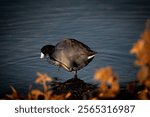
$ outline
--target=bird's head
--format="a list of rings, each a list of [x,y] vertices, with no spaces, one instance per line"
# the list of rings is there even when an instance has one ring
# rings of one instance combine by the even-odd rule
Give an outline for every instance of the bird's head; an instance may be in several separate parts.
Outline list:
[[[52,52],[53,54],[54,48],[56,46],[50,45],[45,45],[47,46],[43,46],[41,49],[41,57],[39,58],[43,59],[48,57],[51,56]]]

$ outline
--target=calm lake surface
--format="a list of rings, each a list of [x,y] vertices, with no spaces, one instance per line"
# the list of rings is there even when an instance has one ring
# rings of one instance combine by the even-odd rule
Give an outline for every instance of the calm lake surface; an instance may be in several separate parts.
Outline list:
[[[44,45],[49,44],[55,44],[59,41],[65,38],[75,38],[89,46],[92,49],[98,52],[98,53],[91,63],[86,67],[79,71],[78,74],[79,78],[89,83],[96,84],[92,78],[96,69],[107,66],[112,66],[113,70],[119,75],[120,79],[121,86],[125,86],[126,83],[132,81],[135,77],[137,69],[133,68],[134,56],[129,54],[129,51],[132,47],[133,43],[135,43],[144,29],[145,23],[148,18],[150,18],[150,4],[149,0],[79,0],[11,0],[1,0],[0,5],[0,97],[10,91],[10,85],[13,85],[17,90],[25,93],[28,89],[29,84],[33,84],[36,77],[37,77],[36,72],[46,73],[53,77],[57,77],[61,75],[62,81],[72,78],[72,74],[62,69],[61,69],[59,73],[57,71],[57,67],[48,64],[47,60],[43,61],[40,58],[40,50]]]

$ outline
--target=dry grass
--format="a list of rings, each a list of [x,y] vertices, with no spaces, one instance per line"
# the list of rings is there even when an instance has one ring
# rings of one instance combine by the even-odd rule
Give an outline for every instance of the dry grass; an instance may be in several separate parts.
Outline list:
[[[42,89],[32,89],[32,86],[29,86],[29,90],[27,95],[25,96],[21,96],[21,94],[17,92],[15,88],[11,86],[12,92],[12,93],[8,95],[7,93],[6,98],[7,99],[24,99],[35,100],[44,99],[49,100],[53,100],[80,99],[150,99],[150,20],[148,20],[146,24],[146,28],[144,31],[141,35],[139,39],[133,46],[130,52],[130,53],[135,55],[136,56],[135,65],[140,68],[140,69],[137,74],[137,78],[132,82],[128,84],[127,85],[125,89],[121,90],[120,88],[118,75],[113,71],[111,67],[100,68],[95,72],[94,79],[99,82],[99,86],[97,86],[90,84],[86,83],[83,81],[79,79],[71,79],[65,82],[58,82],[52,80],[54,79],[50,77],[46,74],[43,74],[37,73],[37,77],[35,81],[35,83],[42,86]]]
[[[135,65],[139,66],[140,68],[139,72],[137,74],[137,80],[136,78],[137,82],[136,85],[140,85],[141,89],[136,92],[135,92],[138,99],[150,99],[150,20],[148,20],[146,24],[146,26],[145,31],[141,34],[140,38],[133,46],[133,47],[130,52],[136,56]]]
[[[108,98],[114,98],[119,92],[120,88],[118,80],[118,76],[113,72],[111,67],[104,67],[106,68],[102,68],[96,71],[95,76],[94,75],[95,80],[100,82],[100,84],[98,88],[99,92],[98,97],[101,98],[105,98],[103,99]]]

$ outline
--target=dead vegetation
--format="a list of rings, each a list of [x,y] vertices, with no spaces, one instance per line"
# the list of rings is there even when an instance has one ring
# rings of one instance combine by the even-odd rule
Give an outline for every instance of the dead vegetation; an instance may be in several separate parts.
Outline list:
[[[141,35],[139,40],[133,45],[133,47],[130,52],[131,54],[135,54],[136,58],[135,62],[135,66],[136,64],[140,69],[137,74],[136,85],[137,85],[142,88],[140,89],[139,90],[134,92],[135,93],[137,98],[140,99],[150,99],[150,20],[148,20],[146,24],[146,27],[144,31]],[[135,86],[134,89],[135,91]]]

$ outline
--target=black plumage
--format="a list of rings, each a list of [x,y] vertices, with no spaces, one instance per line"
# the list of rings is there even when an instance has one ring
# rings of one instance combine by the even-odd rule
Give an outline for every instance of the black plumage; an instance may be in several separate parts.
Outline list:
[[[92,50],[86,45],[81,42],[78,41],[74,39],[66,39],[57,43],[56,46],[51,45],[47,45],[43,47],[42,46],[41,53],[41,58],[42,58],[46,57],[50,63],[57,66],[62,67],[68,71],[71,72],[73,71],[75,76],[74,76],[76,79],[77,75],[77,71],[81,69],[87,65],[95,56],[96,52]]]

